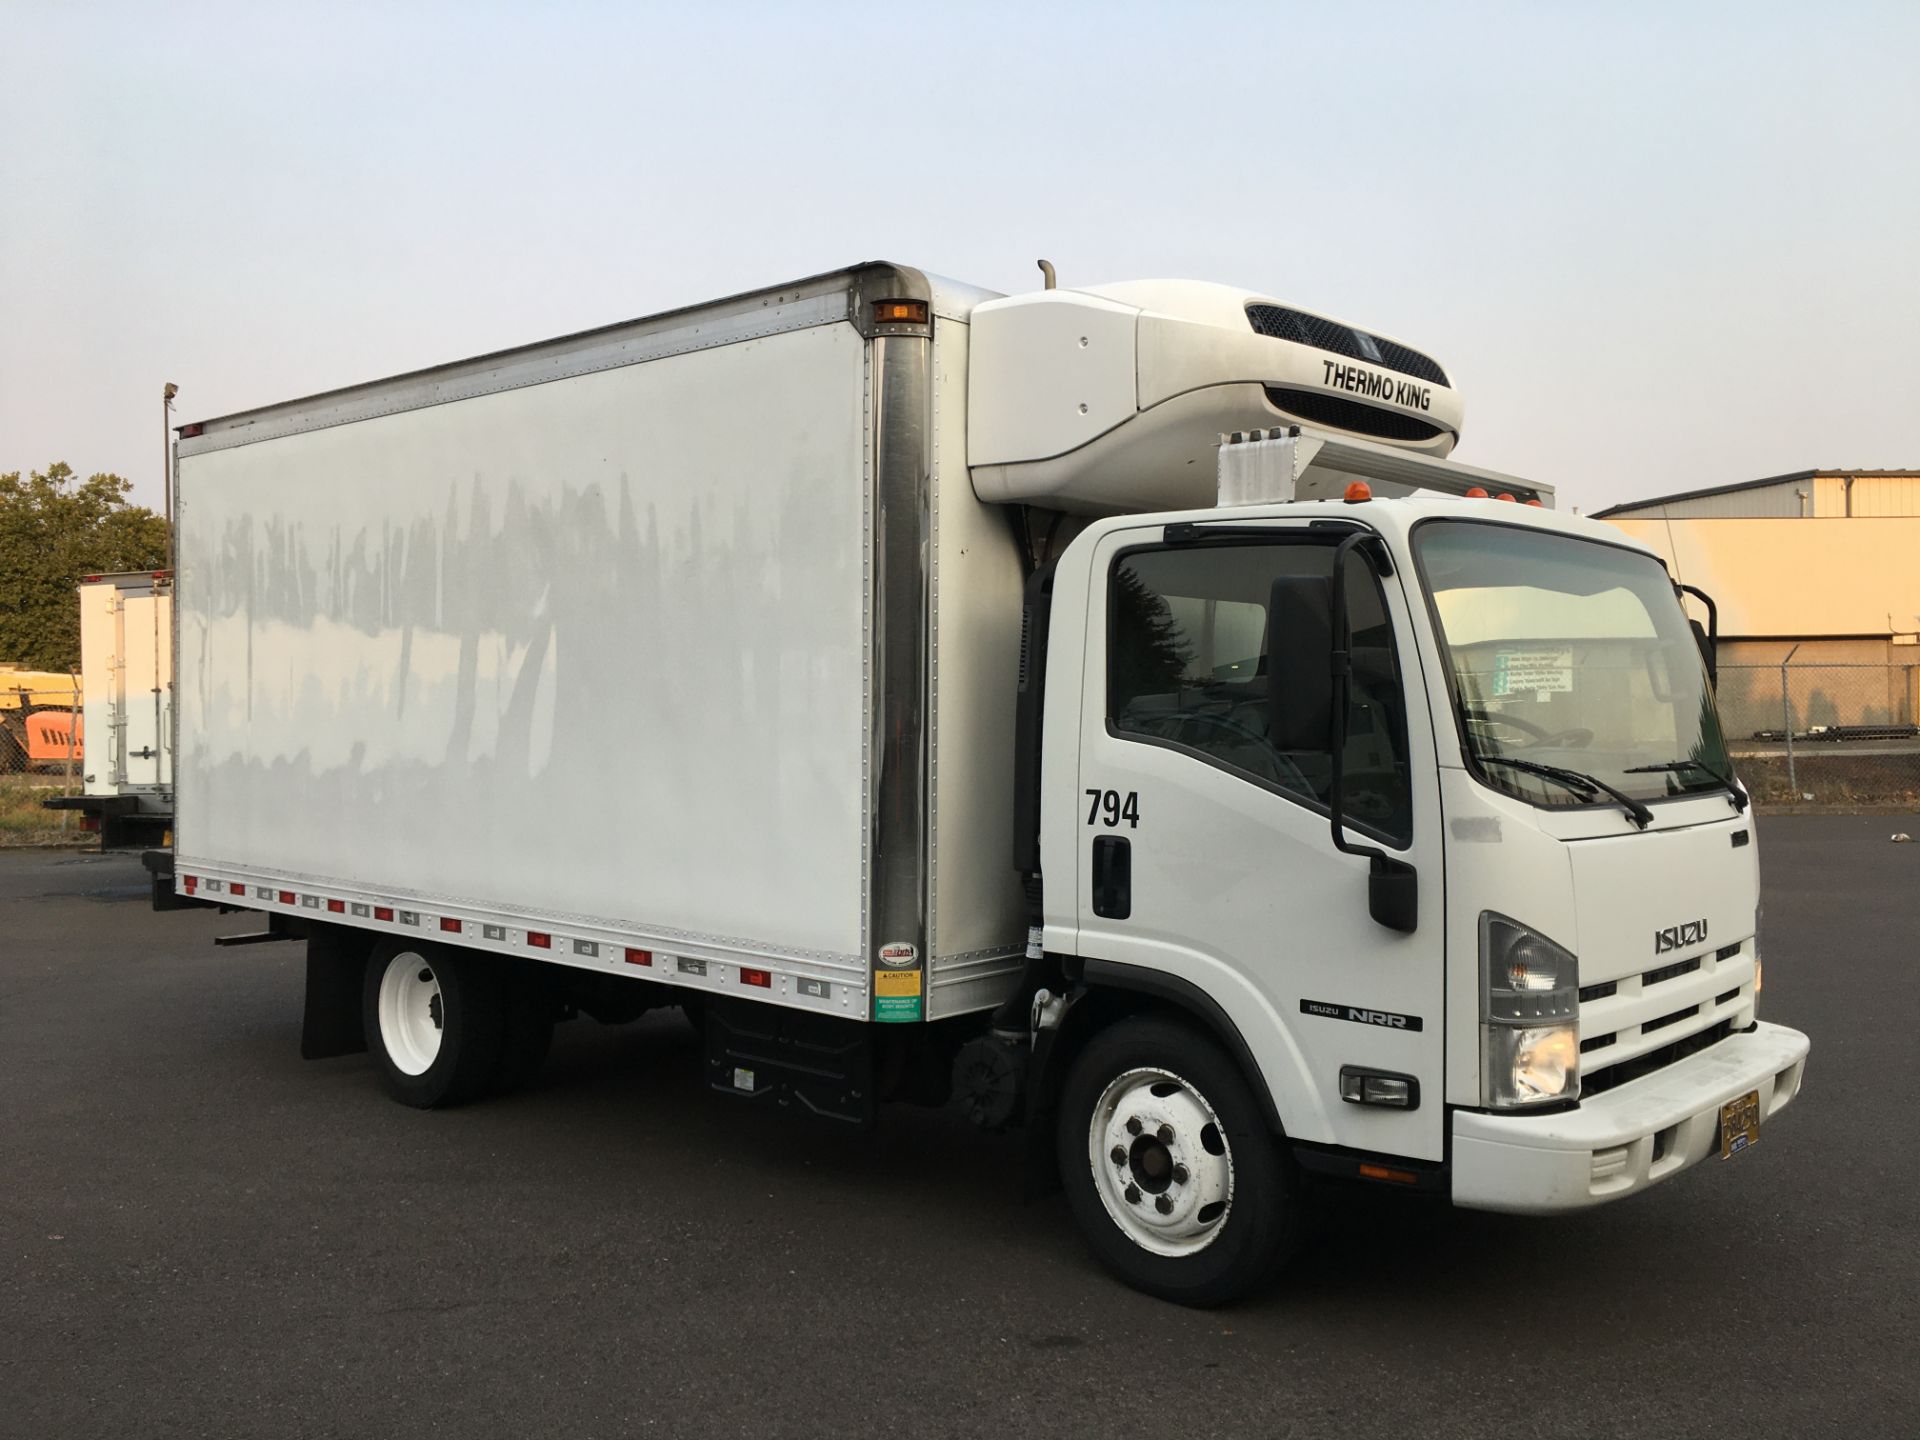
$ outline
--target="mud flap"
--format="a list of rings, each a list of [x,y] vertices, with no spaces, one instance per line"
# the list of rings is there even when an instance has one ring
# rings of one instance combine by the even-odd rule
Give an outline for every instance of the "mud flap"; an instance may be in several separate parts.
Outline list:
[[[315,1060],[362,1052],[367,1049],[362,1010],[365,969],[371,948],[371,938],[355,931],[334,927],[316,927],[308,938],[305,993],[301,1045],[302,1059]]]

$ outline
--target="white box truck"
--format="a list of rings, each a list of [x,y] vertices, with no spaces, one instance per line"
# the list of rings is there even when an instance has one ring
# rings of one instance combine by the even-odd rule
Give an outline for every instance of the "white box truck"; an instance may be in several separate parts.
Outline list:
[[[164,843],[172,820],[172,669],[173,647],[171,571],[110,572],[85,576],[78,586],[81,650],[81,793],[43,801],[48,809],[79,811],[107,849]]]
[[[1711,1155],[1737,1156],[1799,1089],[1808,1040],[1761,1020],[1754,825],[1721,741],[1700,634],[1660,561],[1610,528],[1551,511],[1547,487],[1452,462],[1462,406],[1442,367],[1415,348],[1229,286],[1152,282],[1002,296],[881,263],[180,429],[178,444],[178,819],[165,900],[252,909],[308,946],[305,1054],[369,1050],[396,1098],[431,1108],[523,1080],[567,1014],[617,1021],[677,1004],[702,1028],[711,1087],[738,1100],[864,1126],[884,1101],[958,1102],[983,1126],[1027,1125],[1100,1259],[1138,1288],[1193,1304],[1224,1302],[1264,1280],[1296,1238],[1302,1186],[1342,1182],[1398,1187],[1504,1212],[1566,1211],[1638,1192]]]

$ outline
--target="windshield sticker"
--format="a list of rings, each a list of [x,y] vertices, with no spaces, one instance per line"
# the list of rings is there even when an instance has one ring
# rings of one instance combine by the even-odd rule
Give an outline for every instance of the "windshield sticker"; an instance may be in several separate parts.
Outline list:
[[[1495,655],[1492,695],[1497,699],[1531,693],[1541,698],[1550,693],[1569,692],[1573,689],[1573,668],[1572,649],[1503,651]]]

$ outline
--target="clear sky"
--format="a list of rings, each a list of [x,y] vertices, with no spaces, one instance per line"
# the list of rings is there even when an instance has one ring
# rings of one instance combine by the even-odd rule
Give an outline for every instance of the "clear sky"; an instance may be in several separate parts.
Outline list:
[[[1467,400],[1461,459],[1550,481],[1580,507],[1816,466],[1920,467],[1920,3],[1809,3],[888,5],[680,3],[114,5],[0,0],[0,468],[118,470],[159,503],[161,384],[181,385],[177,421],[208,417],[878,257],[1002,290],[1035,288],[1040,255],[1071,285],[1166,275],[1227,281],[1415,342],[1446,364]]]

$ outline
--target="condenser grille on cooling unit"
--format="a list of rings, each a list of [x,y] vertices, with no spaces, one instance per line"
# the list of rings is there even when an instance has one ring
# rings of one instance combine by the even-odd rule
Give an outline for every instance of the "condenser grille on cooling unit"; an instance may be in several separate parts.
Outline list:
[[[1265,392],[1269,402],[1288,415],[1311,424],[1381,439],[1410,442],[1430,441],[1448,432],[1445,428],[1414,417],[1313,391],[1267,386]]]
[[[1292,341],[1443,385],[1450,384],[1443,369],[1430,358],[1399,343],[1316,316],[1269,304],[1253,304],[1246,309],[1251,326],[1260,335]]]

